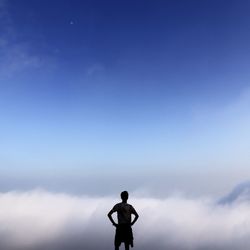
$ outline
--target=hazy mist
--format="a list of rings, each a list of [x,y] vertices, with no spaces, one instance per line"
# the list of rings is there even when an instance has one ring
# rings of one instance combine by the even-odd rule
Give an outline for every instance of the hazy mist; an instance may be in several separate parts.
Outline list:
[[[87,249],[113,249],[114,229],[107,217],[107,212],[119,201],[119,197],[98,197],[76,196],[60,193],[53,193],[41,190],[32,190],[28,192],[9,192],[0,194],[0,248],[6,250],[27,249],[31,250],[44,249]],[[180,195],[172,195],[165,199],[145,198],[131,194],[130,202],[137,210],[140,216],[138,223],[134,225],[135,249],[142,250],[152,249],[193,250],[206,250],[210,249],[217,250],[225,250],[234,249],[245,250],[250,243],[249,235],[250,231],[250,203],[246,201],[236,202],[229,205],[218,205],[215,200],[209,198],[189,199]]]

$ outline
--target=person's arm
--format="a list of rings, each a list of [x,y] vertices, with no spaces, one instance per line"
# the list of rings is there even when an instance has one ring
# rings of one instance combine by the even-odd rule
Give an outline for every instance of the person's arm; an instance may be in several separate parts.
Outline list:
[[[132,207],[132,212],[131,213],[135,216],[132,222],[131,221],[131,225],[135,225],[133,224],[138,220],[139,216],[135,209]]]
[[[107,216],[108,216],[108,217],[112,224],[116,227],[118,225],[114,220],[112,216],[113,213],[116,212],[115,207],[112,209],[111,209]]]

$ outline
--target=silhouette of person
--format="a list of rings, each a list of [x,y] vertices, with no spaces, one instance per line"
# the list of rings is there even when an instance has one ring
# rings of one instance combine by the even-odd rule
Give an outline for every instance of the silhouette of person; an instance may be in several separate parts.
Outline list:
[[[111,222],[116,228],[115,238],[114,242],[115,246],[115,250],[119,250],[119,248],[122,242],[124,242],[125,246],[125,250],[129,250],[129,246],[133,247],[133,236],[132,227],[131,227],[137,220],[139,216],[133,206],[127,203],[127,202],[129,195],[127,191],[122,191],[121,196],[122,202],[121,202],[117,204],[112,208],[108,214],[108,216]],[[118,223],[117,223],[113,220],[112,215],[112,214],[116,212],[117,212]],[[133,222],[131,216],[133,213],[134,217]]]

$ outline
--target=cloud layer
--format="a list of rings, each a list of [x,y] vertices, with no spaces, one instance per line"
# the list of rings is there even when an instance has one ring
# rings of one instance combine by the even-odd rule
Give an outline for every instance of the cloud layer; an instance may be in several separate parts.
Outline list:
[[[38,190],[28,192],[9,192],[0,194],[0,248],[5,250],[28,249],[32,250],[43,249],[83,249],[87,250],[102,249],[113,249],[114,230],[107,218],[106,214],[118,200],[113,197],[100,197],[74,196]],[[134,226],[135,248],[139,250],[145,249],[200,250],[210,249],[219,250],[228,250],[232,249],[245,250],[250,243],[250,203],[246,202],[237,203],[225,206],[217,205],[210,199],[189,199],[179,196],[173,196],[166,199],[143,198],[131,196],[131,202],[136,208],[140,216],[138,223]]]

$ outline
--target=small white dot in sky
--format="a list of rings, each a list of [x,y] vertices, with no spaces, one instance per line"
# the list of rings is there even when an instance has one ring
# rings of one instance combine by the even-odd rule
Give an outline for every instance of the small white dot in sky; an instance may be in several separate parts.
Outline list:
[[[70,22],[70,26],[71,25],[75,24],[74,21],[71,20]]]

